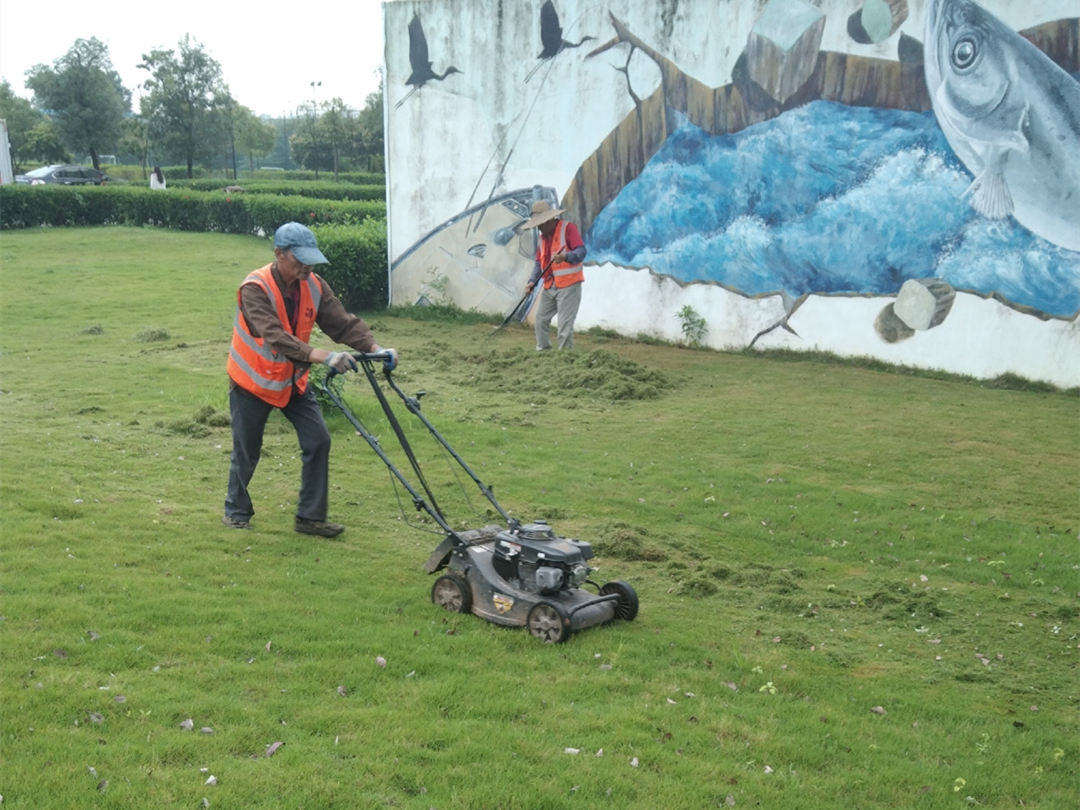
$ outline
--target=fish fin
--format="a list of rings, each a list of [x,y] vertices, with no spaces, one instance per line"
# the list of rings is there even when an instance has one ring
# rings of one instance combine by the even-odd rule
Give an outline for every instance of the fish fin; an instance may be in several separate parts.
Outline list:
[[[1014,207],[1013,201],[1006,181],[1003,174],[998,171],[987,170],[976,177],[965,193],[972,195],[971,205],[982,215],[992,219],[1002,219],[1012,214]]]

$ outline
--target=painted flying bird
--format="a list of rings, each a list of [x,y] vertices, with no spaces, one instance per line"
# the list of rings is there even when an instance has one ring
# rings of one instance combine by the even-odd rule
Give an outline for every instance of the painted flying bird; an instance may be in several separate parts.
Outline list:
[[[454,66],[450,66],[441,74],[435,72],[432,68],[432,63],[429,58],[428,46],[418,14],[415,14],[409,24],[409,54],[411,73],[405,84],[412,87],[407,94],[395,104],[395,109],[399,108],[408,98],[430,80],[443,80],[450,74],[463,72]]]
[[[576,42],[570,42],[563,38],[563,30],[552,0],[545,0],[541,10],[541,35],[542,49],[537,58],[541,60],[550,60],[563,50],[567,48],[575,48],[588,41],[596,38],[592,36],[585,36]],[[527,82],[541,65],[537,65],[528,73]]]

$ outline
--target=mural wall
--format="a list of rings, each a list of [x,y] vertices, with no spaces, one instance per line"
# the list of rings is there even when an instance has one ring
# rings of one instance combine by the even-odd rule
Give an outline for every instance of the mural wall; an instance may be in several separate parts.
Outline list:
[[[397,0],[384,3],[388,201],[392,304],[446,302],[504,316],[519,302],[532,264],[534,234],[519,228],[536,198],[559,204],[580,227],[589,251],[578,328],[598,327],[680,341],[687,306],[706,321],[705,345],[825,351],[988,378],[1008,372],[1069,387],[1080,385],[1080,31],[1075,0],[630,0]]]

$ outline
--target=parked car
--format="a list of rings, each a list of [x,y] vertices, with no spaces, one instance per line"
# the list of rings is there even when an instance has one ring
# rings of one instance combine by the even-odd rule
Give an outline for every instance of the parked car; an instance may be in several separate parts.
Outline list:
[[[17,175],[15,179],[16,183],[33,185],[50,184],[75,185],[102,185],[111,179],[105,173],[90,167],[71,164],[61,164],[41,167],[21,175]]]

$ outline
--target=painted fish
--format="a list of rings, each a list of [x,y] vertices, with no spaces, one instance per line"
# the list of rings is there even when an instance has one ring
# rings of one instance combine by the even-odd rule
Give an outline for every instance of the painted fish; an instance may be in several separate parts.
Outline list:
[[[1080,84],[1027,40],[971,0],[930,0],[926,14],[924,59],[926,80],[935,115],[952,149],[975,178],[968,190],[973,207],[986,217],[1001,218],[1011,215],[1028,230],[1062,247],[1080,252]]]

